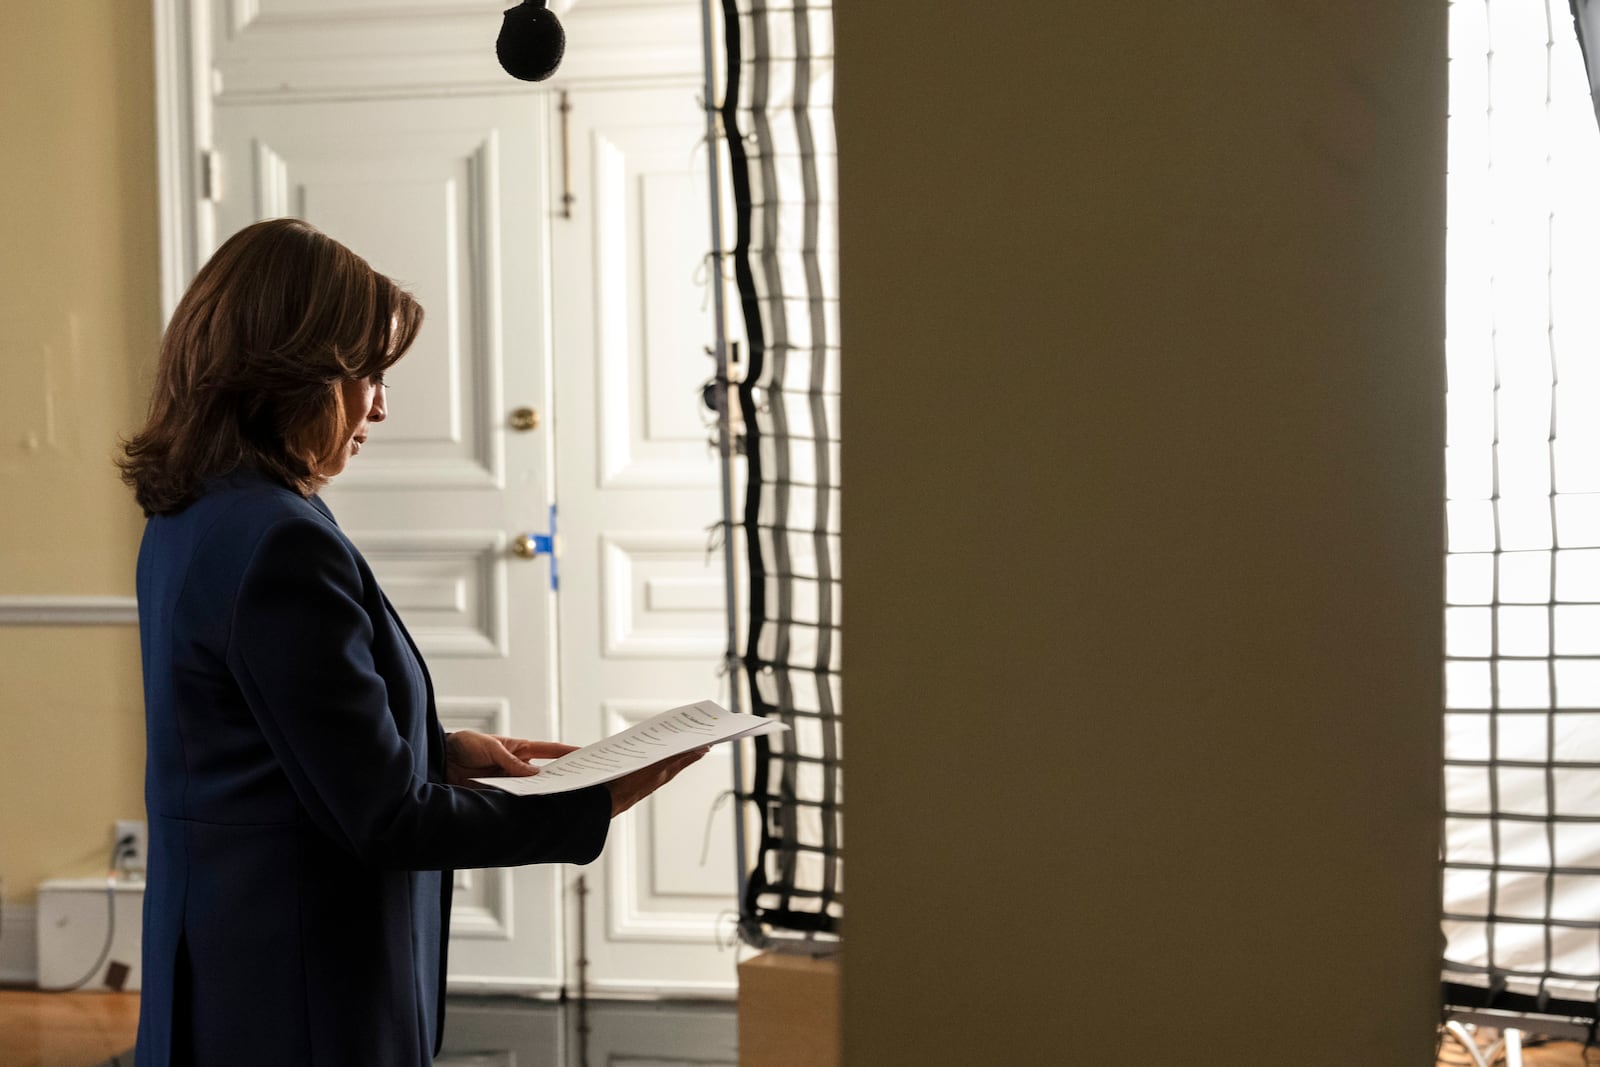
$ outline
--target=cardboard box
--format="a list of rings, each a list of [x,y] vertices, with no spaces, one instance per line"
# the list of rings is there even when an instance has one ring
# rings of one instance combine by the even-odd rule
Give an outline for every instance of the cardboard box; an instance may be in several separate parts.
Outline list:
[[[738,964],[738,1038],[740,1067],[837,1067],[840,1061],[840,1005],[839,960],[836,956],[821,958],[789,952],[766,952]]]

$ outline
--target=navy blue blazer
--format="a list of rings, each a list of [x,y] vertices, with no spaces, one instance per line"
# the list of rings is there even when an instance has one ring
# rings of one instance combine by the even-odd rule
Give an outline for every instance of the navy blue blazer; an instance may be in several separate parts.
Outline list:
[[[606,842],[611,800],[604,786],[547,797],[523,797],[444,785],[444,739],[427,670],[364,560],[322,504],[248,472],[213,481],[204,496],[178,513],[148,520],[139,556],[137,582],[146,707],[149,868],[144,913],[142,999],[136,1052],[138,1065],[417,1065],[430,1063],[441,1038],[452,868],[592,861]]]

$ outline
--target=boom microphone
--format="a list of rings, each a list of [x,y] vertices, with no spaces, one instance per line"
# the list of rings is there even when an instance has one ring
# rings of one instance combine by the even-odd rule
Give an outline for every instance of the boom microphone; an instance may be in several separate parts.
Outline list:
[[[505,11],[502,27],[496,43],[497,56],[502,67],[512,76],[525,81],[539,81],[549,77],[558,67],[564,54],[565,33],[556,16],[546,6],[548,0],[524,0],[520,5]]]

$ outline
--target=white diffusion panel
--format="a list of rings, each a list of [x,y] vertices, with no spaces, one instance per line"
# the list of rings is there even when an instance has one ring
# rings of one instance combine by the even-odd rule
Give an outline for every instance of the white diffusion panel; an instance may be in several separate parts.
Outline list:
[[[705,698],[729,700],[719,669],[727,643],[723,569],[716,529],[721,520],[718,471],[701,390],[713,373],[708,268],[709,230],[703,117],[694,88],[573,93],[570,100],[573,218],[554,227],[556,308],[557,481],[563,537],[561,613],[562,693],[569,742],[592,741],[667,708]],[[602,863],[589,870],[582,946],[591,988],[598,992],[728,995],[735,989],[735,955],[729,935],[735,904],[730,752],[725,745],[616,822]]]

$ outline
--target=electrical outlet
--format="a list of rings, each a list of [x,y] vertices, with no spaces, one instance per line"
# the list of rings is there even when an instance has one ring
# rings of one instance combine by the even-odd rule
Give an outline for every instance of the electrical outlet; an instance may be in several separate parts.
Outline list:
[[[147,825],[145,821],[137,820],[120,820],[115,823],[113,840],[114,850],[114,869],[119,873],[142,872],[147,868]],[[132,844],[124,846],[118,846],[126,838],[132,838]]]

